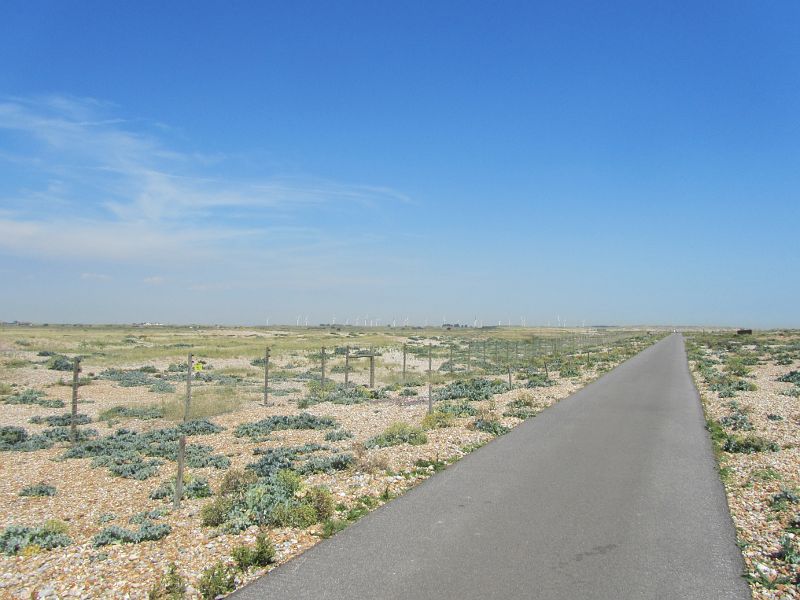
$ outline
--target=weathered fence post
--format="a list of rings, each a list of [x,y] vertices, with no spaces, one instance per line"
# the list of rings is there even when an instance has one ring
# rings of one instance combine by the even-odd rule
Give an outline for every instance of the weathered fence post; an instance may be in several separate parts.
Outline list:
[[[179,439],[177,458],[177,475],[175,485],[175,490],[173,500],[173,505],[175,509],[179,509],[183,493],[183,481],[185,457],[186,436],[182,434]],[[183,423],[187,421],[190,408],[191,398],[191,386],[193,367],[193,356],[189,353],[187,364],[187,385],[186,398],[184,406]]]
[[[264,406],[268,406],[268,394],[269,372],[269,368],[270,350],[268,346],[265,351],[265,359],[264,382],[264,400],[263,402]]]
[[[508,373],[508,389],[511,390],[512,388],[512,369],[510,364],[509,364],[507,369]]]
[[[187,372],[187,377],[186,396],[185,400],[184,407],[183,421],[186,422],[190,408],[191,398],[191,386],[193,366],[193,355],[189,353],[188,357]]]
[[[73,443],[77,443],[77,413],[79,380],[80,366],[81,358],[77,356],[74,360],[73,370],[72,393],[70,429],[70,438]]]
[[[402,371],[402,380],[405,384],[406,378],[406,372],[407,350],[407,345],[403,343],[403,348]]]
[[[348,344],[345,351],[345,369],[344,382],[347,386],[349,382],[349,367],[350,349]]]
[[[374,349],[371,349],[369,357],[370,361],[370,378],[369,387],[374,389],[375,381],[375,356]]]
[[[429,341],[428,364],[428,412],[429,414],[433,412],[432,385],[432,345]]]
[[[177,470],[177,474],[175,486],[175,491],[173,501],[173,506],[177,511],[180,507],[183,491],[183,484],[186,436],[182,434],[179,439],[177,462],[178,463]]]

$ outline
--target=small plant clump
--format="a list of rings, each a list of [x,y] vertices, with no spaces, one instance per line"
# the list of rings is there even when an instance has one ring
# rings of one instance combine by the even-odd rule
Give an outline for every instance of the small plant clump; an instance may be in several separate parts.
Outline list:
[[[421,445],[427,443],[427,437],[423,429],[401,422],[395,422],[388,427],[384,432],[367,440],[363,445],[367,448],[376,448],[387,447],[407,443],[413,445]]]
[[[74,367],[75,362],[64,355],[58,354],[52,354],[46,363],[47,368],[51,370],[62,371],[72,371]]]
[[[251,546],[241,545],[233,548],[231,554],[238,570],[245,572],[252,567],[265,567],[274,562],[276,553],[275,548],[271,541],[264,533],[259,533],[256,538],[255,545]]]
[[[453,426],[455,423],[455,416],[454,414],[442,411],[436,410],[427,414],[426,414],[421,423],[422,428],[427,430],[439,428],[445,428]]]
[[[20,496],[35,497],[55,496],[58,493],[55,487],[44,482],[41,482],[36,484],[24,487],[19,493]]]
[[[776,443],[771,442],[760,436],[753,434],[749,434],[745,436],[735,435],[728,435],[722,445],[722,450],[732,453],[741,453],[748,454],[767,451],[777,452],[781,449]]]
[[[72,544],[72,540],[67,534],[67,526],[62,522],[55,520],[48,520],[40,527],[34,527],[11,525],[0,531],[0,552],[7,555],[15,555],[21,552],[35,552],[41,550],[47,550]]]
[[[329,417],[320,417],[307,413],[302,413],[298,415],[277,415],[252,423],[243,423],[237,426],[233,434],[238,437],[249,437],[255,440],[262,440],[267,438],[273,431],[293,429],[309,429],[313,430],[320,429],[330,429],[337,426],[336,421]]]
[[[130,543],[137,544],[146,541],[157,541],[167,536],[172,530],[170,525],[162,523],[154,523],[148,520],[142,523],[137,531],[134,531],[113,525],[103,530],[93,537],[93,546],[98,547],[117,544]]]
[[[501,424],[498,420],[485,417],[480,417],[474,421],[473,426],[475,430],[491,434],[497,436],[502,435],[508,432],[509,428]]]
[[[210,497],[213,493],[207,479],[199,477],[189,479],[185,484],[183,491],[184,497],[192,499]],[[162,483],[161,485],[151,492],[150,498],[155,500],[160,499],[170,499],[174,497],[175,493],[175,482],[174,479]]]
[[[218,498],[203,507],[200,514],[204,525],[221,527],[225,531],[233,533],[244,530],[254,525],[262,527],[299,527],[304,528],[326,519],[330,513],[329,493],[321,488],[312,488],[303,492],[303,486],[299,475],[291,470],[282,470],[245,487],[237,487],[229,494]]]
[[[213,600],[234,590],[235,586],[235,574],[232,568],[227,566],[221,562],[218,562],[203,571],[198,582],[198,590],[204,600]]]
[[[434,395],[434,400],[451,400],[464,398],[469,401],[478,401],[490,399],[493,395],[505,392],[508,388],[507,384],[498,380],[490,380],[479,378],[474,378],[466,380],[453,382],[436,391]]]
[[[84,425],[90,423],[91,419],[88,415],[80,413],[74,416],[69,413],[59,415],[53,415],[44,417],[37,415],[31,418],[29,422],[33,424],[45,424],[54,427],[60,427],[72,425],[73,421],[77,425]]]
[[[115,406],[99,414],[98,420],[103,421],[109,421],[126,418],[134,418],[142,420],[147,420],[163,418],[164,414],[163,408],[156,406],[135,407]]]
[[[92,458],[92,467],[107,466],[113,475],[122,477],[143,480],[156,474],[159,466],[163,464],[162,458],[176,460],[178,440],[182,435],[190,436],[218,433],[222,428],[204,419],[184,422],[173,428],[159,429],[141,433],[119,428],[114,434],[97,439],[85,441],[66,450],[61,458]],[[230,463],[226,456],[211,455],[211,447],[189,444],[187,448],[187,461],[190,465],[213,466],[225,469]],[[143,457],[151,457],[148,461]]]
[[[187,589],[186,583],[184,579],[178,571],[176,564],[173,562],[169,564],[166,572],[157,580],[148,592],[148,600],[182,600],[185,596]]]
[[[337,428],[326,433],[324,437],[325,441],[341,441],[352,438],[353,434],[346,430],[341,428]]]
[[[47,408],[63,408],[65,405],[62,400],[45,398],[45,392],[29,389],[23,391],[12,395],[5,398],[4,403],[9,404],[38,405]]]

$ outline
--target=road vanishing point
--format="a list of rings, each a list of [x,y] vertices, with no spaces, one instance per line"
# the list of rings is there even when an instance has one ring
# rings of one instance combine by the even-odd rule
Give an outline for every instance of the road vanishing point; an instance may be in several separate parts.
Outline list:
[[[689,373],[682,336],[675,333],[647,349],[588,386],[454,464],[432,478],[232,595],[236,600],[277,599],[342,600],[365,599],[592,599],[734,600],[751,598],[723,489],[717,470],[698,395]]]

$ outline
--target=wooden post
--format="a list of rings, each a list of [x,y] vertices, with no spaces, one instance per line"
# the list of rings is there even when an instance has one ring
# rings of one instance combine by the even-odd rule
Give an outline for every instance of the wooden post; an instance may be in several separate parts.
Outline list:
[[[547,362],[545,357],[545,359],[544,366],[546,374],[546,379],[549,379],[549,372]]]
[[[519,358],[519,343],[515,341],[514,348],[515,348],[514,361],[515,365],[518,362]]]
[[[371,350],[370,359],[370,380],[369,387],[374,389],[375,379],[375,357],[374,350]]]
[[[428,359],[429,357],[428,366],[428,412],[429,414],[433,412],[432,385],[432,345],[429,341],[429,346]]]
[[[185,454],[186,436],[181,434],[179,440],[177,460],[178,464],[177,469],[177,476],[175,486],[175,491],[173,501],[173,506],[175,510],[179,509],[183,493],[183,480],[184,470]]]
[[[511,390],[512,388],[512,369],[510,363],[508,366],[508,389]]]
[[[471,373],[471,356],[472,342],[470,341],[468,342],[467,355],[467,373]]]
[[[510,365],[510,342],[506,342],[506,364],[509,365]]]
[[[264,406],[268,406],[268,392],[269,372],[269,368],[270,350],[268,346],[265,351],[265,359],[264,382],[264,400],[263,402]]]
[[[449,347],[449,372],[452,373],[453,371],[454,364],[453,363],[453,347],[451,344]]]
[[[322,392],[324,387],[325,381],[325,347],[321,347],[321,377],[320,381],[321,385],[321,390]]]
[[[486,365],[487,357],[486,359],[487,347],[488,341],[484,339],[482,351],[482,355],[483,369],[487,368],[486,367]]]
[[[402,373],[402,380],[405,384],[406,378],[406,369],[407,349],[407,345],[403,343],[403,352]]]
[[[184,408],[183,421],[186,422],[189,413],[191,400],[191,384],[192,380],[193,360],[193,355],[189,353],[188,357],[187,372],[187,383],[186,396]]]
[[[347,386],[349,382],[349,366],[350,350],[349,345],[346,346],[345,359],[345,371],[344,382]]]
[[[499,343],[496,339],[494,346],[494,360],[495,366],[500,363],[499,362]]]
[[[70,438],[73,443],[78,442],[77,429],[77,412],[78,396],[80,365],[81,360],[79,356],[74,359],[73,371],[72,392],[70,431]]]

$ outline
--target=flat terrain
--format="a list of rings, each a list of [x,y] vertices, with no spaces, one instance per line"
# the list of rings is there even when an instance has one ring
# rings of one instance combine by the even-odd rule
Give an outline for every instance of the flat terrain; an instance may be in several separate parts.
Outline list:
[[[643,598],[723,600],[750,598],[742,563],[697,396],[688,371],[681,336],[673,335],[625,363],[621,367],[462,461],[332,539],[312,549],[236,594],[237,599],[278,598],[340,599],[365,598],[577,598],[596,599]]]
[[[714,439],[720,465],[720,470],[754,598],[761,600],[800,598],[800,439],[800,337],[796,331],[774,331],[741,336],[722,333],[689,336],[687,340],[690,362],[698,384]]]
[[[503,329],[482,330],[313,328],[305,329],[61,327],[0,327],[0,506],[0,598],[99,597],[145,598],[170,565],[183,582],[187,598],[214,597],[209,569],[222,569],[225,592],[242,585],[295,556],[461,458],[584,386],[657,339],[641,331],[582,331]],[[173,510],[170,490],[175,478],[177,441],[185,397],[187,353],[203,363],[203,371],[194,375],[187,446],[191,452],[184,483],[194,493]],[[259,533],[266,534],[277,550],[270,566],[238,567],[233,557],[242,546],[251,547]],[[82,442],[70,444],[64,419],[70,409],[71,364],[76,355],[82,357],[78,409]],[[375,352],[375,388],[369,388],[368,358],[350,360],[350,386],[343,386],[346,347],[355,355]],[[270,346],[270,406],[263,406],[263,366],[257,361]],[[435,414],[427,419],[428,352],[431,356]],[[321,349],[326,346],[325,386],[321,386]],[[403,345],[407,348],[407,377],[402,381]],[[296,475],[281,479],[281,468]]]

